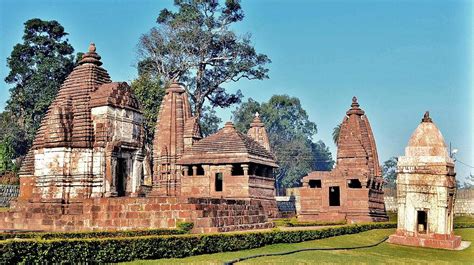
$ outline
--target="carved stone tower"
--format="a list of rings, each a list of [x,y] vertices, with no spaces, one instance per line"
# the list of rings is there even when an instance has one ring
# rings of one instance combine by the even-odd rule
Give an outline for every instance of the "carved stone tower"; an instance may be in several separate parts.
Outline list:
[[[180,192],[180,177],[182,169],[176,162],[183,154],[186,147],[190,147],[193,143],[201,138],[200,128],[196,118],[192,116],[188,96],[183,86],[180,83],[174,82],[166,89],[166,94],[161,104],[155,129],[155,138],[153,144],[153,157],[154,161],[153,166],[153,189],[152,196],[179,196]]]

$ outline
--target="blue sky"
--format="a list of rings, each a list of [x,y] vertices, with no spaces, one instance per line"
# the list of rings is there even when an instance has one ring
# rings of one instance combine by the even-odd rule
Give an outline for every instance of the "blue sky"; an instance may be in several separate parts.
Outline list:
[[[270,79],[262,81],[243,81],[227,86],[230,90],[241,89],[244,95],[260,101],[268,100],[273,94],[287,94],[300,98],[311,119],[319,126],[315,140],[321,139],[329,145],[335,157],[335,147],[332,143],[331,131],[342,119],[351,102],[352,96],[357,96],[362,107],[368,115],[376,139],[380,161],[402,154],[411,134],[421,120],[424,111],[429,110],[433,119],[443,133],[445,140],[459,150],[458,159],[466,164],[474,165],[473,136],[473,119],[472,58],[473,37],[472,2],[468,1],[333,1],[247,0],[242,3],[246,18],[234,28],[240,33],[251,32],[253,42],[259,52],[265,53],[274,61],[270,65]],[[0,109],[4,107],[8,94],[9,85],[2,82],[7,73],[6,60],[15,44],[21,41],[24,21],[36,17],[47,20],[55,19],[61,23],[69,34],[68,38],[76,51],[86,51],[89,43],[94,42],[105,66],[114,81],[132,81],[136,76],[136,47],[139,37],[155,25],[155,19],[162,8],[172,8],[172,0],[148,1],[143,0],[131,1],[106,0],[92,1],[48,1],[2,0],[0,6]],[[456,162],[458,177],[462,179],[474,170]],[[231,117],[231,109],[217,111],[224,121]]]

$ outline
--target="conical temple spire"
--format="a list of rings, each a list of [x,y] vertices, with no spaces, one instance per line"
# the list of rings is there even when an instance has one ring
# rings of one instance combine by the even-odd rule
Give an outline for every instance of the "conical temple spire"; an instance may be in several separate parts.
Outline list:
[[[259,143],[269,151],[271,150],[269,141],[267,133],[263,123],[260,118],[260,116],[258,112],[256,112],[253,120],[247,133],[248,137],[249,136]]]
[[[99,66],[103,65],[102,64],[101,60],[100,62],[101,56],[96,53],[96,47],[94,43],[90,43],[89,47],[88,52],[84,54],[79,62],[79,66],[80,65],[87,63],[95,64],[95,65]]]

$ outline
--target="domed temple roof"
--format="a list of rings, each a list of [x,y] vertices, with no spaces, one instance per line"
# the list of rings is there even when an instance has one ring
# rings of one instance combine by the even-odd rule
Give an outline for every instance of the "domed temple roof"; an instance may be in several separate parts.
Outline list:
[[[449,157],[444,139],[442,134],[429,116],[429,112],[426,112],[422,121],[415,130],[411,136],[405,151],[406,151],[406,156],[434,156]]]

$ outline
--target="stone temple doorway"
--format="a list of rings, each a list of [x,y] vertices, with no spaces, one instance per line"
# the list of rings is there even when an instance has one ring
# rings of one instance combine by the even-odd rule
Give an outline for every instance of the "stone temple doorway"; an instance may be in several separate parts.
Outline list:
[[[427,231],[427,211],[417,211],[417,229],[418,233],[420,233],[425,234]]]
[[[126,195],[126,189],[128,176],[127,163],[127,159],[123,158],[117,158],[116,179],[116,188],[117,196],[121,197]]]
[[[339,186],[333,186],[329,188],[329,206],[340,206],[340,190]]]

